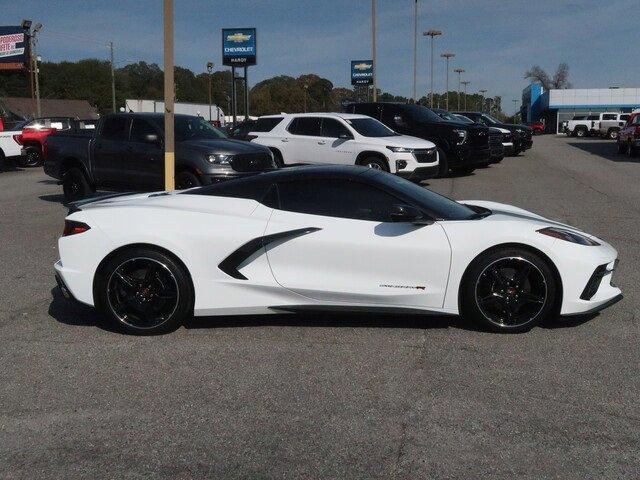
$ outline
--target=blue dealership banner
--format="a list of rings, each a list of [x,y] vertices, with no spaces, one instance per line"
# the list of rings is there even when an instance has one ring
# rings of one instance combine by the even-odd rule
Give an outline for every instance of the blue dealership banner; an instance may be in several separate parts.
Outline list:
[[[243,67],[256,64],[257,49],[256,32],[256,28],[239,28],[233,29],[225,27],[222,31],[223,65]]]
[[[29,51],[28,48],[28,40],[24,29],[20,26],[0,26],[0,70],[19,70],[25,68],[28,60]]]
[[[356,60],[351,62],[351,85],[369,85],[373,84],[374,65],[372,60]]]

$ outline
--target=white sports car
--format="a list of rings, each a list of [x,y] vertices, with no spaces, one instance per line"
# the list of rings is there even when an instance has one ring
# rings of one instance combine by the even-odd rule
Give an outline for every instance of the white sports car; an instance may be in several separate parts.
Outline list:
[[[109,319],[129,333],[155,333],[175,330],[188,315],[228,315],[325,310],[447,314],[458,314],[499,332],[525,331],[550,316],[592,313],[619,301],[622,292],[610,282],[618,257],[615,249],[600,239],[513,206],[483,201],[457,202],[388,173],[356,166],[313,166],[286,169],[179,192],[126,195],[100,199],[74,205],[66,219],[64,233],[59,241],[60,259],[55,265],[56,277],[65,296],[98,308]]]

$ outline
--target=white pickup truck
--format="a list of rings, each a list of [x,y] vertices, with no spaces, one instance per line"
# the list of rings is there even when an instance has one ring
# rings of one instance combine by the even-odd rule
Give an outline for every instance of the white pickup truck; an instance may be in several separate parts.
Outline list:
[[[14,160],[22,156],[21,145],[15,140],[14,136],[18,135],[22,132],[18,130],[19,131],[0,131],[0,164],[5,162],[7,159]]]
[[[582,115],[574,116],[573,119],[568,121],[566,125],[565,132],[570,136],[584,137],[598,133],[599,133],[599,128],[600,114],[591,114],[589,115]]]

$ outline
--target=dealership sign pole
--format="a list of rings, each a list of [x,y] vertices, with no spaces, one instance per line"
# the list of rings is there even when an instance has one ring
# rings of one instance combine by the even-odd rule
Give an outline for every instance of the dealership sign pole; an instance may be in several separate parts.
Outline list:
[[[232,103],[231,108],[234,126],[236,125],[237,107],[236,68],[241,67],[245,70],[243,80],[244,85],[245,115],[245,120],[249,119],[249,99],[248,76],[248,67],[257,64],[257,49],[256,28],[222,28],[222,60],[223,65],[231,66],[232,74]]]

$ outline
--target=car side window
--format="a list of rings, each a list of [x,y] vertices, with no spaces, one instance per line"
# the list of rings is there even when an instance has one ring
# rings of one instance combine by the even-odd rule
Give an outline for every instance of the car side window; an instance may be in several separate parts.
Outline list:
[[[620,118],[621,121],[627,121],[629,119],[629,115],[621,115]]]
[[[616,120],[616,114],[603,114],[602,119],[605,120]]]
[[[348,137],[352,137],[352,135],[347,128],[341,123],[337,120],[332,118],[322,118],[322,136],[332,138],[340,138],[341,135],[345,135]]]
[[[127,117],[117,116],[117,117],[106,118],[102,128],[101,137],[106,140],[117,140],[126,141],[128,137],[128,130],[129,120]]]
[[[297,117],[291,124],[288,129],[291,134],[305,136],[321,136],[321,118],[317,117]]]
[[[130,138],[132,142],[149,143],[145,136],[149,135],[157,135],[157,133],[153,126],[143,119],[133,118]]]
[[[340,179],[314,179],[310,180],[297,180],[279,183],[278,188],[281,210],[316,215],[379,222],[390,222],[393,206],[404,203],[393,196],[374,187],[363,183]]]

